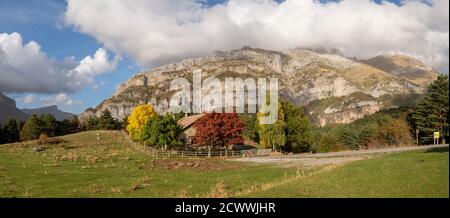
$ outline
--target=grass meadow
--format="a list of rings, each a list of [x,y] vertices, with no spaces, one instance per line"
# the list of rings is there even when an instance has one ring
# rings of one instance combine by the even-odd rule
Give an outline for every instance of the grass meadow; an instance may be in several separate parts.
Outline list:
[[[343,165],[332,165],[313,168],[289,167],[281,167],[265,164],[254,164],[216,159],[172,159],[162,158],[156,159],[133,149],[118,131],[89,131],[61,137],[65,142],[55,145],[47,145],[43,151],[37,152],[33,150],[37,143],[33,141],[29,142],[0,145],[0,197],[179,197],[444,197],[448,198],[449,186],[448,149],[429,151],[417,151],[377,156]]]

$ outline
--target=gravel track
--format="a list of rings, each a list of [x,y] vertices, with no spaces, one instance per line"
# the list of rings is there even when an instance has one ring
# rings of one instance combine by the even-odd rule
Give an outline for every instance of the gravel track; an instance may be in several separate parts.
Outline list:
[[[324,165],[345,163],[354,161],[361,160],[372,157],[378,154],[395,153],[407,151],[422,150],[441,148],[450,147],[446,144],[444,145],[414,146],[408,147],[404,147],[388,148],[365,150],[345,151],[325,153],[319,153],[311,154],[307,153],[287,155],[271,156],[247,157],[232,159],[232,161],[237,161],[259,163],[266,163],[273,164],[284,167],[301,166],[309,167],[320,166]]]

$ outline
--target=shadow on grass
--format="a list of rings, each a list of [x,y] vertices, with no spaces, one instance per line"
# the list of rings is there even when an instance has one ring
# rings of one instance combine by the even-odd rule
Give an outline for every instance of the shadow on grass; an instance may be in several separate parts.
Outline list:
[[[427,149],[426,153],[427,151],[427,153],[430,152],[436,152],[440,153],[449,152],[449,147],[442,147],[440,148],[433,148]]]

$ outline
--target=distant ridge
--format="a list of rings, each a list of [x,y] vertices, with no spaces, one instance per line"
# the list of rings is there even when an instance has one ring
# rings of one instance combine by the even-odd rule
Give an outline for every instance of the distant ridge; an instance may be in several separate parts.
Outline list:
[[[0,123],[1,125],[7,122],[10,118],[17,119],[22,121],[26,121],[32,114],[40,115],[43,113],[47,113],[55,116],[56,120],[72,119],[75,115],[70,113],[59,110],[56,105],[46,107],[31,109],[17,109],[15,100],[8,97],[1,93],[0,94]]]
[[[52,114],[56,119],[57,120],[72,119],[75,115],[70,113],[59,110],[56,105],[52,105],[52,106],[45,107],[33,109],[22,109],[22,111],[30,116],[34,114],[39,115],[44,114],[42,113]]]

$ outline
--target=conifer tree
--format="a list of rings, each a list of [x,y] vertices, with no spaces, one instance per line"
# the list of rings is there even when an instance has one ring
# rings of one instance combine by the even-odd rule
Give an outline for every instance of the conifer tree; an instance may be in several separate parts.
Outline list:
[[[412,117],[413,126],[419,130],[421,137],[433,137],[433,132],[438,131],[441,133],[441,137],[448,136],[449,109],[449,77],[446,75],[440,75],[433,83],[429,85],[427,94],[425,96],[419,103],[415,108],[413,112]]]

